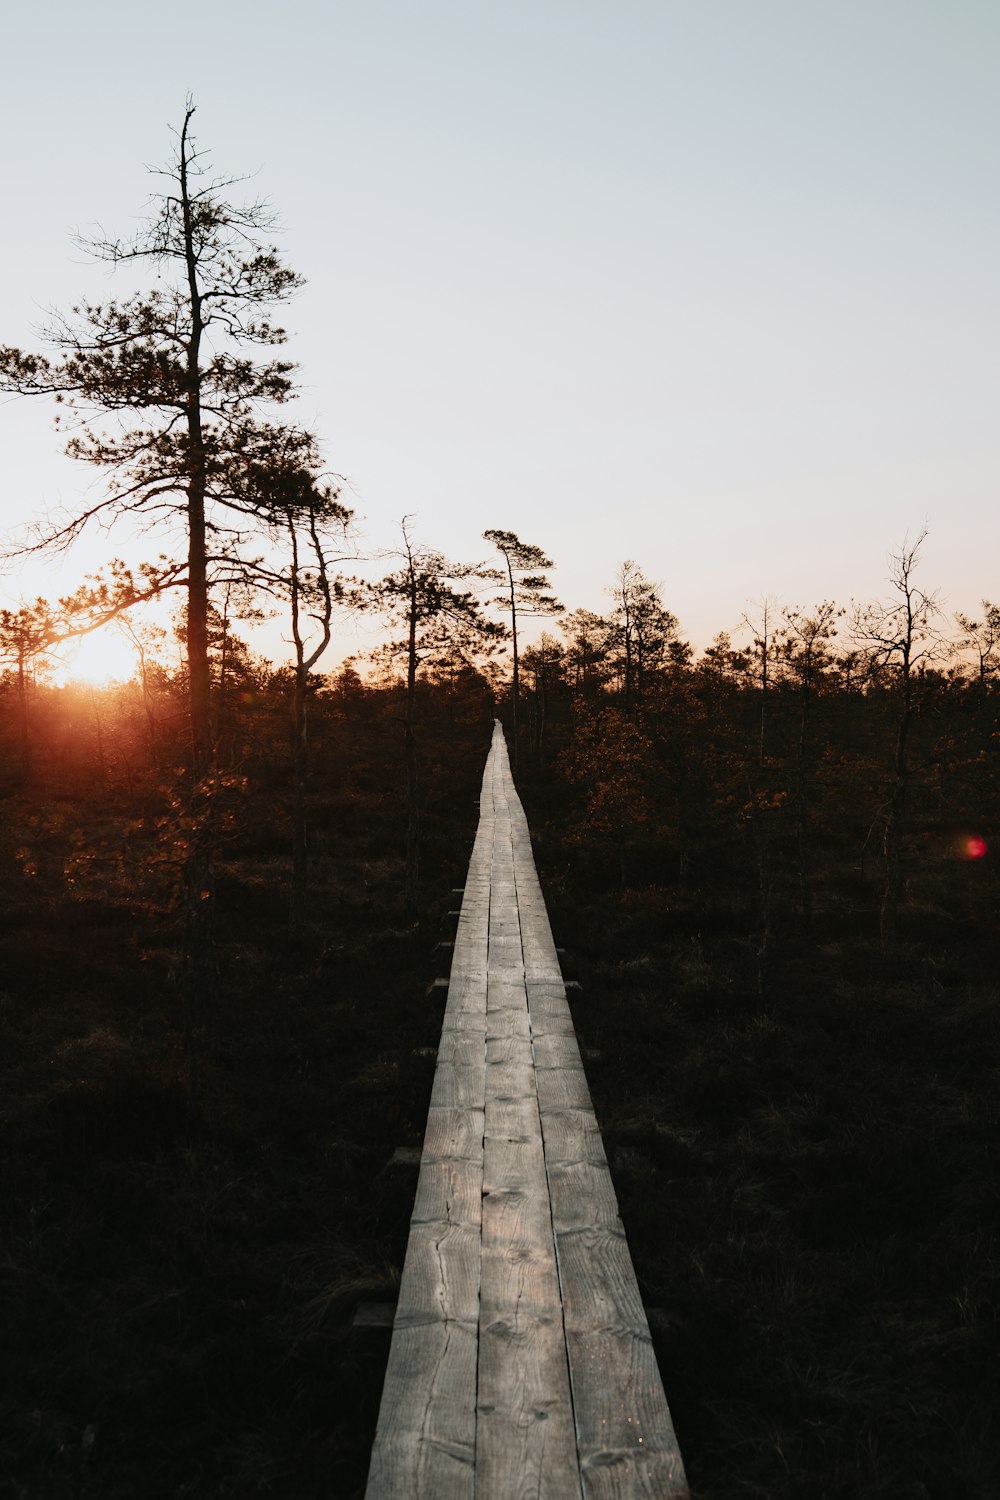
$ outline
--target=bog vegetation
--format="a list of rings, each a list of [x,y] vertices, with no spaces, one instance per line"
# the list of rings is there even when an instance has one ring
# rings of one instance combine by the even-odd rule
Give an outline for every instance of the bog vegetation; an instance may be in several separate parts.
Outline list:
[[[288,364],[254,365],[246,348],[281,341],[263,309],[295,284],[260,235],[262,211],[233,209],[225,182],[197,188],[187,114],[160,216],[136,243],[97,247],[115,262],[157,263],[157,292],[78,312],[57,331],[58,359],[3,351],[6,387],[80,399],[92,428],[77,454],[111,470],[107,507],[180,517],[184,546],[137,570],[116,562],[60,599],[12,602],[0,612],[1,1009],[4,1133],[0,1267],[4,1298],[3,1492],[19,1497],[324,1496],[362,1493],[387,1348],[385,1334],[353,1326],[359,1302],[391,1302],[405,1244],[414,1180],[388,1164],[396,1146],[420,1145],[441,1013],[429,983],[441,971],[494,714],[513,740],[542,879],[569,974],[582,982],[574,1015],[693,1492],[697,1497],[992,1497],[997,1491],[997,976],[995,839],[1000,836],[1000,608],[947,619],[920,579],[920,538],[894,553],[881,603],[752,606],[739,633],[694,653],[658,586],[631,560],[610,580],[606,613],[564,608],[548,590],[552,558],[506,529],[487,530],[484,559],[448,560],[406,523],[378,564],[309,435],[259,414],[291,393]],[[107,628],[125,634],[134,664],[127,680],[84,686],[58,670],[68,642]],[[253,653],[242,623],[264,608],[284,611],[294,656],[275,666]],[[342,616],[358,609],[382,618],[385,643],[366,661],[343,662]],[[540,613],[548,627],[526,645],[525,617]],[[170,624],[161,605],[175,588],[183,601]]]

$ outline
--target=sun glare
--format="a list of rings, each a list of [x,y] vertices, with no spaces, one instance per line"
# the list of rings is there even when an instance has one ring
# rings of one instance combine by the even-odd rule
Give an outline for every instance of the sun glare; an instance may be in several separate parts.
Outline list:
[[[136,669],[136,654],[129,642],[119,633],[111,629],[101,629],[83,637],[68,646],[56,674],[57,680],[64,684],[74,683],[104,688],[114,682],[128,681],[134,676]]]

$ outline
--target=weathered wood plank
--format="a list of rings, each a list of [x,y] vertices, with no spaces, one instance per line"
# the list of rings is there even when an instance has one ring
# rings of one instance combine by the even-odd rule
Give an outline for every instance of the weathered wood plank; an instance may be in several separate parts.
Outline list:
[[[431,1107],[482,1108],[485,1102],[485,1067],[483,1062],[476,1066],[463,1066],[456,1063],[444,1062],[437,1065],[431,1095]]]
[[[509,1496],[546,1496],[553,1500],[579,1500],[581,1492],[558,1277],[548,1200],[543,1146],[538,1129],[526,1138],[487,1137],[484,1151],[479,1382],[479,1423],[477,1435],[477,1497],[504,1500]]]
[[[478,1322],[439,1321],[415,1326],[401,1326],[397,1321],[393,1334],[365,1500],[471,1500],[475,1493],[475,1448],[476,1414],[468,1393],[475,1388],[478,1354]]]
[[[485,1067],[486,1051],[482,1020],[475,1029],[443,1027],[439,1045],[437,1061],[439,1065],[448,1063],[465,1068]]]
[[[490,1097],[486,1102],[485,1112],[484,1133],[487,1139],[494,1137],[517,1140],[543,1138],[536,1097],[530,1095],[525,1097],[509,1098]]]
[[[482,1160],[485,1125],[485,1111],[481,1109],[432,1106],[429,1110],[423,1145],[424,1153],[433,1158],[449,1158],[463,1160]]]
[[[481,974],[468,970],[458,973],[453,968],[448,987],[447,1012],[462,1009],[485,1011],[487,1002],[487,988],[485,970]]]
[[[587,1500],[686,1495],[681,1461],[623,1229],[607,1228],[557,1233],[557,1242],[578,1437]]]
[[[601,1163],[606,1160],[602,1137],[593,1113],[588,1109],[547,1110],[541,1118],[545,1143],[546,1159],[550,1166],[566,1162],[585,1160]]]
[[[482,1160],[424,1155],[421,1163],[411,1222],[415,1224],[423,1222],[470,1225],[478,1230],[482,1216],[482,1189],[483,1181]]]
[[[509,1006],[489,1008],[486,1017],[486,1042],[514,1036],[530,1043],[531,1037],[531,1029],[528,1014],[522,997],[521,1007]]]
[[[533,1034],[533,1048],[536,1065],[540,1067],[582,1067],[580,1051],[575,1033],[539,1030]]]
[[[620,1226],[617,1201],[607,1161],[578,1160],[569,1162],[549,1164],[549,1183],[553,1225],[556,1231],[584,1228]]]
[[[567,999],[565,985],[562,980],[528,973],[525,977],[529,1013],[533,1019],[537,1017],[556,1017],[563,1018],[570,1015]]]
[[[688,1493],[598,1126],[594,1116],[523,811],[513,785],[503,737],[497,725],[483,780],[480,821],[458,919],[442,1036],[366,1500],[630,1500],[682,1500]]]
[[[397,1302],[395,1326],[414,1326],[430,1321],[452,1321],[474,1323],[478,1320],[479,1299],[480,1225],[442,1222],[423,1222],[412,1224]]]
[[[496,936],[491,932],[489,940],[489,967],[491,972],[522,974],[524,970],[520,936]]]
[[[569,1108],[593,1109],[583,1067],[570,1067],[548,1068],[536,1067],[535,1073],[540,1108],[543,1114],[550,1110],[561,1110]]]
[[[525,981],[521,977],[506,979],[502,978],[495,971],[491,971],[488,977],[487,988],[488,1006],[489,1010],[512,1007],[527,1011]]]

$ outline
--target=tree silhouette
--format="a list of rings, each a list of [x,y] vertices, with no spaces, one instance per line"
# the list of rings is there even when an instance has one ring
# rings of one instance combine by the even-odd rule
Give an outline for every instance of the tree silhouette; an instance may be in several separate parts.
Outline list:
[[[799,606],[786,606],[781,610],[785,624],[776,634],[778,663],[795,688],[798,701],[798,730],[795,749],[795,802],[800,915],[804,929],[810,930],[812,922],[812,836],[810,812],[814,789],[813,764],[815,757],[812,728],[814,702],[817,690],[833,663],[831,644],[837,634],[837,622],[845,610],[825,599],[808,611]]]
[[[540,547],[522,542],[512,531],[489,529],[483,533],[484,539],[492,543],[503,556],[505,567],[501,570],[483,570],[481,576],[506,583],[505,593],[490,603],[509,612],[513,665],[512,690],[512,732],[515,770],[518,763],[519,654],[517,624],[519,615],[553,615],[562,613],[564,607],[552,595],[545,592],[551,586],[543,570],[555,566]]]
[[[981,690],[985,687],[991,675],[995,672],[997,658],[1000,653],[1000,606],[985,598],[981,603],[981,618],[977,620],[960,612],[956,612],[955,618],[964,635],[958,643],[958,649],[968,651],[975,655],[978,681]]]
[[[253,350],[283,344],[285,332],[270,320],[270,308],[286,299],[301,283],[260,236],[274,221],[263,203],[235,204],[228,195],[236,180],[211,177],[192,136],[193,103],[188,99],[173,159],[158,175],[166,181],[152,217],[129,239],[98,238],[80,243],[93,257],[115,268],[149,266],[156,279],[151,289],[100,302],[81,301],[46,330],[53,358],[8,347],[0,348],[0,390],[54,397],[71,414],[74,430],[66,445],[69,455],[108,471],[107,493],[65,521],[45,526],[31,548],[66,548],[91,524],[138,514],[148,524],[182,518],[186,537],[187,651],[193,775],[196,783],[211,767],[213,743],[207,633],[211,561],[215,553],[235,553],[260,517],[260,497],[247,490],[246,473],[288,435],[260,416],[262,406],[285,403],[292,393],[292,364],[275,358],[255,360]]]
[[[258,529],[265,500],[252,482],[275,452],[312,451],[308,437],[261,414],[291,397],[293,364],[275,357],[255,358],[255,351],[281,345],[287,336],[270,315],[301,283],[263,236],[274,218],[262,202],[236,203],[230,194],[236,180],[212,176],[192,137],[193,103],[189,97],[171,161],[158,175],[164,182],[153,213],[130,238],[98,238],[80,242],[91,255],[114,268],[147,268],[156,275],[152,288],[97,302],[82,300],[47,329],[53,358],[8,347],[0,348],[0,390],[53,397],[69,411],[74,429],[65,451],[106,471],[109,480],[103,498],[41,531],[34,548],[66,548],[90,525],[138,515],[146,525],[181,522],[186,540],[186,645],[192,781],[186,868],[185,1002],[191,1095],[196,1095],[193,1013],[215,981],[211,971],[212,860],[216,828],[214,805],[225,779],[215,774],[209,639],[211,568],[220,559],[228,574]]]
[[[22,603],[17,609],[0,609],[0,660],[10,663],[15,672],[18,730],[22,778],[27,779],[31,766],[31,740],[28,701],[28,674],[37,664],[49,662],[57,630],[51,606],[44,598],[38,598],[31,604]]]
[[[915,712],[915,687],[918,669],[942,653],[942,638],[937,622],[941,609],[936,595],[923,592],[914,581],[920,550],[928,532],[924,527],[913,544],[905,543],[889,557],[889,580],[896,598],[853,608],[852,628],[855,641],[874,669],[889,670],[896,692],[895,733],[887,797],[878,817],[882,824],[885,884],[880,921],[882,952],[891,953],[896,946],[898,913],[904,889],[904,859],[901,827],[911,779],[910,738]]]
[[[620,568],[615,584],[610,591],[614,602],[608,643],[619,668],[624,705],[627,711],[634,705],[641,705],[648,673],[662,658],[677,629],[678,620],[664,607],[658,586],[647,579],[642,570],[633,560],[627,560]]]
[[[294,657],[292,667],[293,820],[293,856],[290,911],[293,926],[303,916],[308,880],[308,835],[306,809],[308,769],[308,707],[312,674],[331,642],[335,607],[343,598],[343,585],[333,571],[335,564],[357,555],[350,528],[354,513],[341,503],[337,487],[321,485],[307,468],[294,466],[261,478],[259,489],[270,497],[269,530],[284,549],[283,561],[276,566],[257,563],[253,573],[270,593],[279,593],[288,603]]]
[[[483,573],[481,565],[465,565],[447,561],[438,551],[413,541],[409,516],[400,522],[401,546],[389,556],[399,561],[400,567],[376,582],[358,585],[353,602],[383,615],[389,624],[403,631],[377,653],[384,658],[405,660],[404,740],[407,790],[406,889],[408,902],[412,904],[416,893],[420,858],[420,807],[416,745],[416,686],[418,669],[422,663],[443,664],[458,655],[469,660],[491,647],[503,632],[485,617],[473,592],[461,589],[460,584]]]

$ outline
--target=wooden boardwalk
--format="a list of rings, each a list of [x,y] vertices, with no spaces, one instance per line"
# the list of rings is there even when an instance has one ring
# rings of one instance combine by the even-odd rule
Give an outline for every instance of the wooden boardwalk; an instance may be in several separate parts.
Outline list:
[[[497,722],[482,787],[481,816],[461,911],[407,1254],[403,1271],[366,1500],[571,1500],[680,1500],[689,1493],[579,1052],[521,806],[513,786],[505,742]]]

